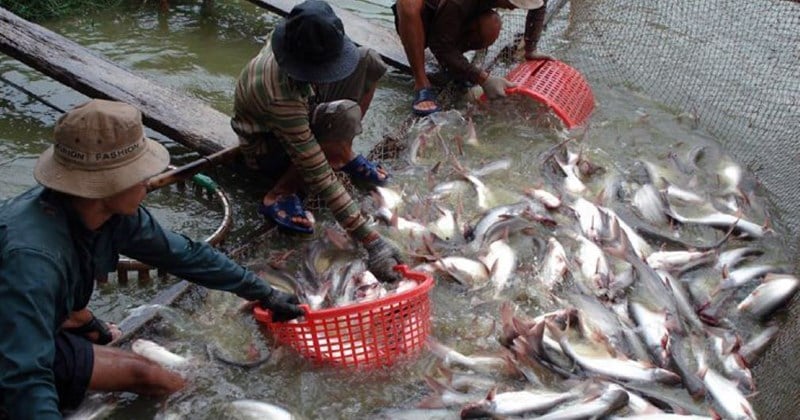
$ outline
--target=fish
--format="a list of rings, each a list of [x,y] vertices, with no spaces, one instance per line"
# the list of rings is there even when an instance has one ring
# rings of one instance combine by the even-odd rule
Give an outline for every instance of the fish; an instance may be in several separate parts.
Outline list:
[[[85,398],[75,410],[65,413],[65,420],[98,420],[107,418],[117,407],[118,405],[115,400],[110,398],[106,395],[102,394],[95,394]]]
[[[428,225],[428,230],[437,237],[445,241],[450,241],[463,236],[458,229],[456,218],[452,211],[437,204],[434,204],[434,208],[440,213],[440,217]]]
[[[611,387],[609,386],[598,396],[573,405],[569,405],[536,418],[540,420],[587,419],[602,418],[610,413],[620,409],[628,403],[628,393],[619,387]]]
[[[670,206],[667,206],[667,215],[679,223],[705,225],[724,230],[732,230],[733,233],[744,239],[756,239],[764,237],[767,232],[765,227],[744,219],[740,216],[736,216],[721,212],[711,209],[711,212],[705,215],[697,217],[688,217],[680,214]]]
[[[457,412],[449,409],[418,409],[396,408],[382,409],[374,415],[367,417],[371,420],[457,420],[460,418]]]
[[[745,343],[741,345],[738,351],[743,360],[749,365],[753,365],[758,357],[759,357],[772,341],[780,330],[780,328],[776,325],[771,325],[766,328],[757,334],[749,338]]]
[[[517,264],[516,252],[503,240],[498,240],[491,243],[487,253],[482,260],[486,267],[490,267],[490,273],[489,280],[495,287],[495,298],[507,286],[516,268]]]
[[[578,219],[581,229],[581,230],[586,237],[592,240],[597,240],[599,237],[599,232],[603,231],[604,227],[603,218],[599,209],[596,205],[580,197],[575,200],[575,201],[571,207]]]
[[[564,402],[577,398],[578,394],[574,392],[551,392],[536,390],[526,390],[498,393],[493,388],[484,400],[467,403],[461,410],[461,418],[500,417],[521,415],[526,413],[546,411]]]
[[[565,176],[564,183],[564,189],[568,192],[574,195],[581,195],[587,188],[581,179],[577,176],[577,165],[581,155],[574,153],[567,150],[566,162],[562,162],[560,158],[556,157],[554,159],[556,163],[562,171]]]
[[[570,344],[565,333],[548,321],[546,325],[548,329],[557,339],[565,354],[574,360],[580,367],[589,372],[605,377],[628,381],[658,382],[671,385],[680,382],[680,377],[671,371],[662,368],[651,366],[635,360],[614,358],[609,356],[600,356],[580,355]],[[627,394],[624,402],[627,403]]]
[[[764,318],[772,314],[773,312],[782,307],[793,297],[797,290],[798,286],[798,280],[794,275],[768,273],[761,284],[754,289],[750,294],[737,305],[737,310],[741,312],[747,312],[758,318]]]
[[[490,205],[490,201],[493,200],[493,195],[484,183],[477,177],[473,175],[469,174],[463,174],[462,176],[473,185],[477,196],[477,205],[479,209],[484,210],[488,209]]]
[[[500,171],[504,171],[508,170],[511,166],[511,159],[505,158],[487,164],[477,169],[470,171],[470,174],[477,177],[483,177]]]
[[[653,310],[638,302],[629,302],[630,313],[638,326],[638,331],[646,344],[651,355],[660,367],[668,367],[670,359],[668,350],[670,334],[667,328],[667,319],[669,316],[665,310]]]
[[[567,256],[563,246],[555,237],[548,238],[547,250],[537,277],[542,284],[548,289],[552,289],[563,280],[564,276],[568,270]]]
[[[540,188],[529,188],[524,191],[524,194],[540,202],[546,209],[551,210],[557,209],[561,206],[562,202],[561,198],[550,192],[544,189]]]
[[[244,399],[231,402],[227,404],[226,418],[241,420],[297,420],[300,418],[284,408],[274,404],[255,400]]]
[[[503,357],[489,356],[467,356],[449,347],[430,337],[427,342],[428,347],[432,353],[442,360],[446,367],[456,365],[464,367],[480,372],[485,372],[490,373],[509,369],[509,363],[507,359]]]
[[[666,271],[671,273],[686,271],[700,264],[709,262],[715,258],[716,254],[714,250],[696,251],[678,250],[680,251],[660,251],[654,252],[647,256],[646,261],[653,269]]]
[[[721,290],[740,287],[755,279],[760,278],[770,273],[780,273],[781,269],[768,264],[763,264],[761,265],[749,266],[737,269],[728,273],[717,286]]]
[[[389,188],[380,186],[374,186],[374,195],[379,206],[391,210],[395,210],[399,205],[403,203],[403,196],[402,192],[397,192]]]
[[[751,405],[742,393],[740,392],[736,383],[729,380],[708,366],[701,352],[695,355],[698,359],[698,375],[703,381],[708,392],[713,398],[725,418],[736,419],[756,419],[755,413]]]
[[[713,420],[713,417],[695,415],[683,414],[661,413],[657,414],[650,414],[627,416],[622,417],[614,416],[609,417],[609,420],[681,420]]]
[[[418,404],[418,408],[441,408],[461,406],[469,403],[475,399],[475,395],[457,391],[429,376],[425,375],[424,379],[427,385],[434,391],[433,395],[427,397]]]
[[[190,359],[171,352],[162,346],[152,341],[144,339],[137,339],[132,344],[132,351],[137,354],[162,366],[169,368],[180,368],[188,365]]]
[[[634,194],[632,201],[633,206],[639,213],[643,219],[655,225],[666,225],[668,221],[665,212],[665,205],[661,194],[652,183],[647,183],[638,189]]]
[[[577,235],[576,239],[578,240],[580,245],[577,257],[580,267],[580,272],[587,283],[585,284],[592,294],[599,296],[607,294],[610,282],[611,271],[607,260],[602,250],[592,241],[581,235]]]
[[[450,256],[439,259],[435,263],[436,267],[446,272],[462,285],[476,286],[485,284],[489,279],[490,274],[489,270],[483,262],[465,257],[457,256]]]
[[[713,268],[718,271],[721,271],[727,268],[728,270],[732,269],[747,257],[763,255],[763,251],[759,249],[751,247],[741,247],[722,252],[717,256],[717,260]]]

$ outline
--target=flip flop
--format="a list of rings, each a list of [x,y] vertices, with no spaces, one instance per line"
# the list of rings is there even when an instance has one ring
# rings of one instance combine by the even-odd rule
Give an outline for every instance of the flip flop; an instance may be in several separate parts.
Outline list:
[[[380,173],[378,170],[384,168],[379,164],[373,163],[366,159],[363,155],[359,154],[352,160],[345,165],[340,170],[348,174],[353,182],[357,184],[365,184],[368,186],[384,186],[387,182],[389,178],[388,172],[382,180],[380,177]]]
[[[440,107],[437,101],[437,96],[434,90],[430,87],[426,87],[420,89],[415,92],[415,96],[412,102],[412,110],[415,115],[420,116],[426,116],[436,112],[440,112]],[[423,102],[427,102],[428,101],[432,102],[436,105],[433,109],[427,110],[418,109],[416,106]]]
[[[303,208],[300,198],[295,194],[292,194],[280,197],[271,205],[260,204],[258,210],[259,214],[275,222],[278,226],[293,232],[308,234],[312,234],[314,231],[313,227],[309,227],[297,224],[292,221],[292,217],[303,217],[313,222],[313,216]]]

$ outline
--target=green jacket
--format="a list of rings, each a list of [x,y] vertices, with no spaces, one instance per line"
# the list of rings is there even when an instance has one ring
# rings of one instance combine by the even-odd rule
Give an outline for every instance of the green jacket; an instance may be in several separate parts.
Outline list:
[[[71,311],[86,308],[96,279],[115,269],[120,253],[206,287],[232,292],[246,299],[259,299],[271,293],[270,285],[203,242],[195,242],[186,237],[163,229],[145,208],[140,207],[135,216],[114,216],[96,231],[88,231],[63,194],[38,186],[17,197],[0,204],[0,406],[8,411],[10,418],[29,419],[61,418],[52,369],[55,351],[54,336]]]

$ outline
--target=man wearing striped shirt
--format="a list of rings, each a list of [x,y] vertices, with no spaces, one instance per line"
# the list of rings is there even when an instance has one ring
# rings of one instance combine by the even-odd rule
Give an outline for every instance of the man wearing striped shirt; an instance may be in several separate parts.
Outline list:
[[[242,156],[247,167],[278,181],[263,198],[258,211],[282,228],[297,232],[313,233],[313,216],[303,209],[299,195],[301,191],[318,194],[325,202],[339,224],[356,240],[365,246],[369,254],[368,267],[380,280],[394,280],[399,277],[391,268],[400,261],[398,250],[367,224],[367,220],[333,172],[333,168],[346,172],[356,184],[384,185],[389,174],[380,166],[353,152],[352,140],[361,130],[361,119],[370,103],[379,79],[386,71],[386,66],[374,50],[356,47],[345,34],[342,23],[327,3],[317,0],[309,0],[294,7],[288,16],[278,24],[263,49],[243,69],[236,86],[232,127],[239,136],[242,146]]]

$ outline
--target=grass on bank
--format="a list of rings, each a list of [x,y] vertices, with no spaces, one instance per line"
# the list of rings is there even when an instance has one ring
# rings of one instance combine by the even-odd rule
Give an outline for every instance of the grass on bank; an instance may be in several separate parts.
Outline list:
[[[55,18],[59,18],[76,14],[77,13],[117,6],[123,1],[121,0],[0,0],[0,6],[10,11],[20,17],[27,20],[35,22],[40,22]]]

